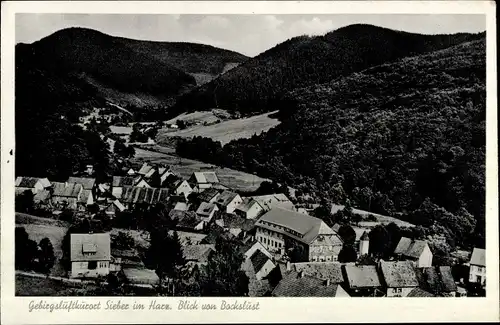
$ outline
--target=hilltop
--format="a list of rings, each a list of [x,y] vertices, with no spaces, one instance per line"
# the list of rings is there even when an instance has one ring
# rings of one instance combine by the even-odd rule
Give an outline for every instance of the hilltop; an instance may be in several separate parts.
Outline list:
[[[227,65],[234,65],[245,61],[246,57],[241,54],[201,44],[141,41],[111,36],[92,29],[80,28],[68,28],[56,32],[31,44],[17,44],[16,49],[16,67],[18,75],[31,73],[38,71],[61,80],[53,82],[67,83],[68,78],[72,80],[72,87],[80,87],[84,84],[96,90],[98,96],[124,106],[129,104],[136,107],[169,106],[175,97],[197,86],[198,75],[203,75],[205,82],[223,72]],[[71,93],[65,93],[66,88],[59,90],[61,96],[71,96]]]
[[[249,60],[214,80],[180,97],[173,110],[178,113],[188,110],[210,109],[216,107],[246,114],[253,114],[281,109],[278,105],[288,105],[279,99],[283,94],[294,89],[327,82],[376,65],[394,61],[400,58],[438,50],[474,39],[484,38],[484,34],[423,35],[397,31],[375,26],[359,24],[347,26],[321,36],[312,37],[302,36],[290,39]]]

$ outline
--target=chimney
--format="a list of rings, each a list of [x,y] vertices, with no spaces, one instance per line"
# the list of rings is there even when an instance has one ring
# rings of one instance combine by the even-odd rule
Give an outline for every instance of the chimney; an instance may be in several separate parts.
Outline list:
[[[287,261],[286,264],[286,269],[287,271],[291,271],[291,265],[290,261]]]
[[[326,279],[325,282],[325,286],[330,286],[330,279]]]

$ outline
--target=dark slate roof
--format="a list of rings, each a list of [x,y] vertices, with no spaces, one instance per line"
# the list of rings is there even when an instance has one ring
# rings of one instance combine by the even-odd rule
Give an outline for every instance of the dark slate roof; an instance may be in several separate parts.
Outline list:
[[[337,262],[303,262],[301,263],[291,263],[291,269],[297,272],[305,272],[305,274],[318,278],[323,280],[330,279],[332,284],[337,283],[344,283],[344,278],[342,274],[341,264]]]
[[[412,240],[408,238],[404,237],[402,237],[399,242],[394,252],[394,254],[398,255],[402,255],[408,257],[415,258],[419,258],[424,250],[426,246],[428,246],[427,242],[422,240]]]
[[[221,205],[222,206],[226,206],[231,203],[232,200],[238,196],[238,194],[230,191],[225,190],[227,191],[223,191],[220,195],[216,200],[216,203]]]
[[[320,219],[296,212],[279,208],[273,208],[273,209],[264,214],[256,223],[256,225],[264,228],[268,228],[276,232],[282,232],[288,236],[291,234],[301,241],[310,244],[319,235],[335,235],[337,234]],[[286,228],[288,230],[286,231],[272,226],[278,226]],[[294,233],[287,231],[290,230]]]
[[[380,267],[382,275],[387,286],[392,288],[415,287],[419,285],[414,267],[410,261],[380,261]]]
[[[198,195],[198,199],[201,201],[209,202],[211,200],[219,194],[219,190],[213,188],[209,188],[205,190]]]
[[[83,187],[81,184],[71,183],[53,182],[54,189],[53,190],[52,196],[55,197],[70,197],[77,198],[78,196],[81,192]]]
[[[115,187],[131,186],[135,185],[136,180],[137,178],[136,177],[128,176],[123,177],[121,176],[113,176],[112,182],[112,186]]]
[[[435,294],[444,293],[451,293],[457,291],[457,287],[452,275],[450,266],[432,266],[434,267],[420,268],[415,269],[420,288]]]
[[[256,250],[252,255],[250,258],[253,268],[256,273],[260,271],[267,261],[269,259],[268,256],[263,253],[259,250]]]
[[[30,188],[34,188],[35,184],[39,181],[41,182],[44,187],[48,187],[51,185],[47,178],[27,177],[17,177],[15,181],[15,186],[17,187]]]
[[[66,182],[71,183],[75,183],[80,184],[82,185],[84,190],[92,190],[94,187],[96,182],[95,178],[91,178],[75,177],[69,177],[68,181]]]
[[[434,295],[422,289],[417,287],[413,289],[408,293],[407,297],[435,297]]]
[[[71,248],[70,254],[70,258],[72,262],[77,261],[109,261],[111,258],[110,237],[110,233],[97,233],[93,234],[71,234],[70,240],[71,242],[70,246]],[[89,253],[86,255],[83,253]]]
[[[130,187],[129,187],[124,187],[122,192],[121,201],[127,203],[131,204],[144,203],[150,204],[163,203],[167,201],[169,193],[167,189],[157,188]]]
[[[171,210],[169,214],[170,218],[173,220],[177,220],[177,226],[190,229],[194,229],[202,220],[197,214],[191,211]]]
[[[199,215],[205,216],[209,216],[213,211],[216,207],[216,205],[212,203],[202,202],[198,208],[196,212]]]
[[[299,273],[294,271],[287,272],[272,292],[272,295],[278,297],[335,297],[339,286],[338,284],[331,284],[327,286],[326,281],[311,276],[305,275],[301,277]]]
[[[483,249],[478,248],[474,248],[470,261],[470,264],[473,265],[481,266],[485,266],[485,250]]]
[[[215,246],[212,244],[199,244],[197,245],[188,245],[183,247],[182,249],[184,257],[187,261],[193,261],[197,262],[204,263],[208,261],[209,254],[213,251],[215,251]]]
[[[349,264],[345,265],[346,281],[350,288],[354,289],[359,288],[376,288],[382,286],[377,269],[376,265],[360,265]]]
[[[249,231],[249,230],[253,229],[255,222],[254,220],[248,219],[241,217],[233,215],[226,215],[228,214],[222,216],[224,224],[225,229],[226,228],[234,228],[241,229],[245,231]]]
[[[236,210],[238,210],[246,213],[254,204],[260,205],[257,201],[250,197],[245,197],[247,198],[242,198],[242,203],[236,207]],[[262,209],[264,208],[262,207],[261,207]]]

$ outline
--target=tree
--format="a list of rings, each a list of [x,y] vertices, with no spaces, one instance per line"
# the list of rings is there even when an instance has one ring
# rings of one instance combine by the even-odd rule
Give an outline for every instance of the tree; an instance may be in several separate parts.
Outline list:
[[[344,263],[355,262],[357,259],[357,255],[356,251],[352,245],[348,244],[344,244],[338,256],[338,260],[340,263]]]
[[[338,235],[343,239],[344,245],[354,245],[356,238],[356,234],[354,230],[351,226],[345,224],[340,227],[338,231]]]
[[[369,248],[370,254],[380,257],[382,257],[389,253],[390,245],[390,239],[389,234],[385,228],[380,225],[378,225],[372,229],[369,234]]]
[[[361,255],[358,259],[357,264],[362,265],[375,265],[377,264],[375,259],[370,255],[368,254],[363,254],[365,255]]]
[[[216,250],[210,254],[206,268],[206,272],[201,278],[201,294],[204,296],[221,296],[225,297],[230,296],[248,296],[248,286],[249,280],[244,271],[240,270],[243,260],[243,256],[239,251],[234,249],[238,243],[230,240],[219,238],[216,243]]]
[[[52,244],[49,238],[45,237],[40,241],[39,246],[39,267],[42,272],[46,274],[49,274],[51,269],[54,265],[54,263],[56,259],[54,253],[54,249]]]
[[[117,235],[112,238],[112,246],[113,246],[119,249],[129,249],[134,247],[135,245],[135,241],[133,237],[127,232],[121,231],[119,231]]]
[[[16,227],[15,232],[15,268],[21,270],[30,270],[34,269],[37,256],[38,252],[38,248],[37,243],[29,238],[29,236],[24,227]]]
[[[32,191],[30,190],[25,190],[25,191],[15,197],[15,207],[16,211],[28,213],[32,211],[34,207],[34,195]]]

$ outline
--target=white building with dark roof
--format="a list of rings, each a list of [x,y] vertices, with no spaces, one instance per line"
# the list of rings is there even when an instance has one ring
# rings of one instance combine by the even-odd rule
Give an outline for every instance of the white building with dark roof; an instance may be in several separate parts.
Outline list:
[[[415,288],[420,287],[414,265],[411,261],[380,261],[380,270],[384,281],[387,297],[406,297]]]
[[[404,237],[402,237],[399,242],[393,254],[397,256],[401,259],[413,261],[417,267],[431,267],[432,263],[433,255],[428,244],[426,240],[414,240]]]
[[[226,212],[227,213],[231,214],[235,211],[236,207],[242,203],[242,199],[239,194],[229,191],[225,190],[227,191],[223,191],[216,199],[215,202],[219,207],[221,210]]]
[[[385,293],[382,289],[382,282],[379,275],[376,265],[363,265],[347,264],[344,266],[345,276],[345,281],[348,288],[352,296],[378,296],[385,295]]]
[[[337,261],[338,255],[342,247],[343,242],[336,232],[335,232],[320,219],[292,211],[279,208],[274,208],[263,215],[255,224],[256,230],[256,239],[260,241],[269,251],[282,254],[294,250],[297,257],[300,261],[311,261],[328,262]]]
[[[109,273],[111,257],[110,237],[110,233],[96,233],[94,234],[71,234],[70,239],[70,252],[71,270],[70,277],[75,278],[83,278],[105,276]]]
[[[37,192],[49,189],[51,185],[50,181],[46,178],[26,177],[17,177],[15,181],[16,193],[21,193],[27,190],[29,190],[33,192],[33,194],[36,194]]]
[[[212,187],[214,185],[219,183],[219,180],[215,172],[211,172],[205,171],[207,172],[194,172],[191,176],[189,180],[189,181],[195,188],[198,192],[201,192],[208,188]]]
[[[207,223],[211,221],[215,213],[215,212],[219,210],[217,206],[218,205],[216,205],[212,203],[202,202],[196,211],[196,214],[201,217],[203,221],[207,222]]]
[[[486,250],[478,248],[474,248],[469,264],[470,265],[469,274],[469,282],[481,284],[482,286],[486,286],[486,266],[485,262],[486,256]]]
[[[241,204],[238,205],[235,209],[234,213],[238,215],[247,219],[254,219],[261,215],[264,211],[264,209],[257,201],[250,197],[245,197],[247,198],[243,198]]]

